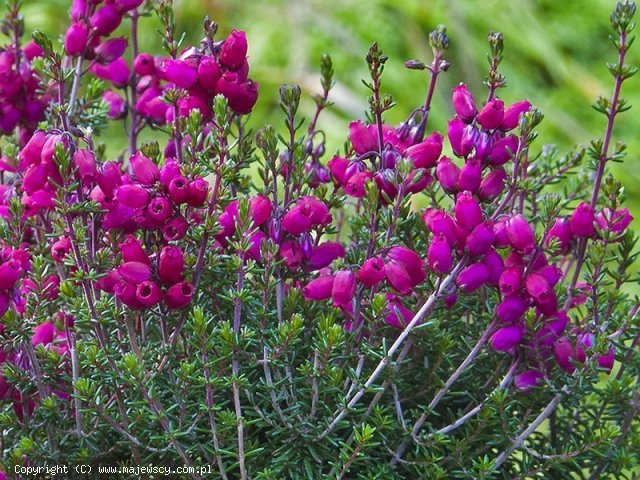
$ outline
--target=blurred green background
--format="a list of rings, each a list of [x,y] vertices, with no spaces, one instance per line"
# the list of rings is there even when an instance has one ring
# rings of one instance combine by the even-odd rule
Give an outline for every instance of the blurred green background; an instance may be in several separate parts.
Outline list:
[[[446,24],[450,38],[449,60],[452,68],[439,80],[429,129],[443,129],[452,112],[449,101],[451,88],[459,81],[467,82],[479,99],[485,96],[487,37],[488,31],[503,31],[505,38],[505,58],[501,69],[507,76],[508,88],[498,92],[507,103],[527,97],[546,114],[537,148],[546,143],[557,143],[562,151],[602,135],[606,118],[592,110],[591,105],[598,95],[611,95],[612,79],[606,68],[606,62],[614,62],[616,54],[608,38],[610,32],[609,15],[616,3],[611,0],[201,0],[174,0],[178,28],[186,33],[186,43],[197,43],[201,37],[203,16],[208,15],[219,23],[222,36],[235,27],[248,33],[251,77],[260,83],[260,99],[250,122],[256,128],[267,122],[281,126],[281,112],[278,107],[278,88],[281,83],[299,83],[307,94],[301,111],[308,119],[315,108],[310,95],[319,90],[319,58],[324,51],[332,55],[337,83],[332,96],[335,105],[321,118],[320,125],[328,135],[330,153],[338,149],[346,137],[348,120],[364,116],[367,93],[360,80],[368,76],[364,57],[370,44],[375,40],[390,58],[384,77],[384,88],[399,104],[385,117],[389,123],[397,123],[423,101],[427,80],[426,73],[407,70],[402,64],[409,59],[431,60],[426,35],[438,24]],[[629,154],[624,164],[614,166],[618,178],[624,182],[634,216],[640,220],[640,170],[637,157],[640,145],[640,115],[633,109],[624,115],[614,134],[629,144]],[[24,9],[28,31],[36,27],[58,37],[65,26],[70,0],[26,0]],[[157,18],[144,18],[141,25],[141,50],[160,53]],[[639,75],[628,82],[623,93],[636,106],[640,104]],[[111,152],[116,153],[121,145],[118,138],[105,138]],[[629,54],[629,63],[640,64],[640,46]]]

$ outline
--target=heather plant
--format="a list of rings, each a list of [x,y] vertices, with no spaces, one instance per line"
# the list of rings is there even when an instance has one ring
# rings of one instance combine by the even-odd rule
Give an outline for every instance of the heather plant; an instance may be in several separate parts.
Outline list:
[[[301,87],[284,84],[278,92],[284,126],[253,126],[248,118],[258,99],[258,84],[251,80],[245,32],[218,35],[217,23],[206,17],[200,45],[184,46],[168,0],[73,0],[66,34],[58,42],[37,31],[26,42],[20,0],[8,0],[2,30],[8,39],[0,49],[0,315],[0,416],[3,471],[26,477],[26,469],[55,464],[190,467],[172,477],[235,479],[330,478],[488,479],[493,478],[638,478],[640,461],[639,302],[625,286],[637,281],[635,236],[621,183],[607,172],[609,163],[624,161],[626,146],[614,138],[614,124],[629,107],[620,93],[637,69],[624,62],[633,41],[635,3],[619,2],[610,18],[617,60],[607,65],[613,79],[613,96],[596,100],[593,108],[604,117],[603,133],[589,144],[564,153],[539,141],[535,130],[544,119],[533,98],[507,101],[506,79],[500,70],[505,47],[502,33],[490,33],[486,87],[460,84],[452,90],[449,124],[431,125],[429,115],[438,78],[448,71],[446,29],[440,25],[428,37],[434,57],[405,63],[425,79],[425,93],[399,126],[385,124],[385,112],[398,106],[384,91],[385,56],[376,43],[367,52],[369,111],[346,127],[344,147],[328,154],[319,117],[330,106],[334,72],[328,54],[320,61],[321,83],[313,118],[300,118]],[[155,57],[138,49],[138,22],[155,22],[165,55]],[[106,158],[103,131],[116,122],[129,147],[115,158]]]

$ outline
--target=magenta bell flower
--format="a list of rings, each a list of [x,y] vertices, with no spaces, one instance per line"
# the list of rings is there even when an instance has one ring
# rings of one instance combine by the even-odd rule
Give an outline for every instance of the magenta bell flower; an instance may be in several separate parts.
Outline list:
[[[158,304],[162,299],[162,292],[159,286],[153,281],[144,281],[137,286],[136,291],[136,296],[138,301],[145,307],[149,308],[154,306]]]
[[[356,285],[356,278],[352,271],[348,270],[340,270],[335,274],[331,294],[334,306],[339,307],[345,307],[352,302],[355,293]]]
[[[271,216],[273,205],[269,199],[263,195],[257,195],[259,196],[252,197],[249,202],[249,214],[253,222],[254,226],[260,226],[264,224],[268,221]]]
[[[40,345],[47,345],[52,343],[56,335],[56,329],[52,322],[45,322],[36,326],[33,330],[33,334],[31,338],[31,342],[34,347]]]
[[[465,157],[473,150],[480,137],[480,133],[478,129],[473,125],[468,125],[463,129],[460,141],[459,151],[458,155]]]
[[[485,283],[486,283],[489,277],[489,271],[484,263],[475,263],[462,270],[458,275],[456,279],[456,285],[466,293],[471,293],[481,287]]]
[[[122,14],[118,11],[114,5],[109,4],[105,4],[92,15],[90,19],[90,25],[96,32],[98,34],[102,36],[107,36],[117,29],[122,20]]]
[[[568,219],[560,217],[555,219],[553,226],[548,231],[545,241],[546,245],[550,245],[553,239],[559,244],[559,253],[566,253],[569,251],[571,242],[573,238],[573,235],[571,231],[570,221]]]
[[[528,253],[532,251],[535,245],[535,235],[531,227],[523,215],[517,214],[506,221],[506,230],[511,246],[517,250],[523,252]]]
[[[122,243],[118,244],[124,262],[139,262],[150,266],[150,260],[142,245],[142,242],[133,235],[127,235]]]
[[[149,158],[144,155],[140,152],[137,152],[129,158],[129,162],[136,180],[145,186],[152,186],[160,177],[160,171],[156,164]]]
[[[448,273],[451,269],[453,265],[453,259],[452,250],[444,235],[442,234],[434,237],[427,250],[427,261],[430,269],[436,273],[442,275]]]
[[[477,109],[475,101],[471,92],[465,84],[461,83],[453,89],[452,101],[452,105],[457,115],[468,124],[476,117]]]
[[[189,228],[189,224],[184,218],[180,217],[174,217],[165,223],[162,230],[163,238],[167,241],[176,241],[182,239],[186,233]]]
[[[507,323],[513,323],[521,319],[529,307],[529,302],[524,296],[515,294],[507,297],[496,307],[496,314],[500,321]]]
[[[422,219],[426,226],[433,234],[435,236],[443,235],[450,246],[454,246],[457,240],[456,226],[452,218],[443,210],[427,209],[423,215]]]
[[[58,263],[62,263],[67,255],[71,250],[71,243],[68,237],[62,237],[51,246],[51,255],[54,261]]]
[[[3,317],[4,315],[8,310],[11,304],[11,299],[9,295],[6,291],[0,290],[0,317]]]
[[[309,271],[319,270],[328,266],[335,260],[338,258],[344,257],[346,252],[344,247],[341,243],[332,241],[326,241],[314,247],[313,248],[306,267]]]
[[[484,255],[492,246],[495,239],[495,235],[493,231],[493,225],[489,222],[483,222],[475,227],[467,237],[466,240],[466,250],[471,256],[476,257]]]
[[[179,205],[185,203],[189,197],[189,185],[184,177],[180,176],[172,179],[169,184],[168,189],[169,198],[176,204]]]
[[[87,46],[89,31],[86,25],[82,23],[72,23],[66,31],[64,40],[65,52],[70,56],[78,56],[82,54]]]
[[[573,373],[576,369],[572,362],[573,362],[575,355],[574,348],[571,342],[568,338],[563,336],[556,340],[553,345],[553,353],[557,363],[562,369],[569,373]]]
[[[160,174],[159,179],[166,189],[168,189],[170,183],[173,179],[181,176],[180,166],[176,162],[172,160],[167,160],[160,170]]]
[[[357,155],[361,155],[378,149],[375,139],[369,128],[360,121],[355,121],[350,123],[349,128],[349,139]]]
[[[201,58],[198,68],[198,81],[202,87],[209,91],[214,91],[217,83],[222,75],[221,67],[213,57],[206,56]]]
[[[482,166],[480,160],[473,158],[469,158],[465,163],[461,169],[458,178],[458,189],[461,191],[465,191],[475,192],[480,186],[482,179]]]
[[[347,175],[347,169],[350,163],[348,159],[338,156],[334,156],[327,164],[329,171],[335,182],[340,185],[344,185],[349,178]]]
[[[424,269],[424,262],[416,252],[403,246],[392,246],[387,253],[387,257],[400,263],[406,270],[409,275],[411,281],[412,287],[424,282],[426,278],[426,273]]]
[[[412,289],[412,280],[404,265],[396,261],[390,261],[385,264],[384,270],[386,279],[393,289],[402,295],[406,295],[410,293]]]
[[[236,69],[244,64],[247,53],[248,45],[245,32],[241,31],[233,30],[224,42],[220,54],[220,62],[225,66],[232,69]]]
[[[438,132],[434,132],[422,142],[412,146],[405,150],[405,155],[413,161],[415,168],[430,168],[435,166],[442,152],[444,137]]]
[[[150,198],[149,194],[145,189],[138,185],[134,184],[127,184],[117,187],[115,193],[115,198],[124,205],[131,208],[143,208],[148,205]]]
[[[547,315],[555,313],[557,306],[557,299],[555,293],[547,280],[544,276],[537,273],[531,273],[525,281],[525,287],[527,291],[531,296],[540,310]]]
[[[115,162],[107,162],[97,169],[96,180],[105,197],[110,198],[112,197],[115,190],[118,186],[122,185],[121,172],[120,165]]]
[[[162,223],[168,219],[173,213],[170,201],[164,197],[154,197],[149,203],[149,204],[145,210],[145,215],[155,222]]]
[[[19,153],[20,162],[19,167],[20,170],[25,170],[30,165],[39,164],[41,161],[41,156],[44,145],[47,139],[47,135],[42,131],[40,130],[35,132]]]
[[[519,374],[514,377],[513,383],[516,388],[522,391],[526,391],[530,390],[535,387],[541,383],[544,377],[542,373],[538,371],[534,370],[527,370]]]
[[[207,181],[200,177],[190,182],[188,186],[188,195],[186,203],[192,207],[200,207],[204,205],[206,201],[208,195],[209,189],[209,185]]]
[[[128,84],[130,73],[129,66],[124,58],[120,57],[108,65],[102,65],[98,63],[94,63],[89,69],[90,72],[98,78],[108,81],[119,87],[123,88]]]
[[[311,230],[313,224],[308,212],[303,207],[296,205],[284,215],[282,222],[282,228],[287,232],[293,235],[297,235]]]
[[[445,192],[450,193],[456,193],[458,190],[458,180],[460,175],[461,169],[447,157],[443,156],[438,162],[436,170],[436,177],[440,183]]]
[[[106,104],[109,108],[108,113],[109,118],[113,120],[121,119],[125,117],[127,111],[127,107],[125,99],[121,96],[112,90],[107,89],[103,94],[102,99]]]
[[[570,223],[571,232],[578,237],[590,237],[594,235],[596,231],[594,226],[595,218],[595,213],[591,205],[585,202],[581,202],[577,207],[571,216]]]
[[[346,194],[352,197],[357,198],[361,198],[365,196],[366,192],[365,187],[368,182],[373,181],[373,174],[367,171],[363,171],[355,174],[348,180],[344,188]]]
[[[117,38],[112,38],[105,41],[96,47],[95,50],[97,61],[102,64],[109,64],[122,56],[126,51],[128,44],[127,39],[121,37]]]
[[[487,267],[489,274],[487,281],[488,284],[492,286],[497,287],[499,282],[500,277],[505,268],[503,259],[494,249],[490,249],[485,255],[483,261],[484,265]]]
[[[21,262],[15,259],[9,259],[0,265],[0,289],[10,289],[14,287],[22,275],[23,273]]]
[[[141,53],[135,58],[134,63],[134,69],[137,74],[141,76],[151,75],[155,74],[155,63],[152,55],[148,53]]]
[[[503,124],[504,116],[504,101],[497,99],[493,99],[486,103],[477,116],[478,123],[486,130],[493,130],[499,127]]]
[[[470,231],[472,230],[483,221],[483,214],[478,202],[470,192],[466,191],[458,194],[454,209],[455,220],[460,227]]]
[[[158,64],[157,69],[158,77],[162,79],[170,82],[181,88],[188,89],[192,88],[198,80],[198,77],[196,69],[186,61],[175,59],[163,59]]]
[[[518,138],[512,135],[510,135],[499,140],[493,145],[488,156],[489,162],[494,166],[502,166],[513,158],[517,150],[519,143]]]
[[[174,246],[164,246],[159,257],[158,272],[158,276],[163,283],[167,285],[173,285],[183,280],[183,274],[185,269],[184,262],[184,256],[180,247]]]
[[[331,217],[329,209],[325,203],[317,198],[312,196],[303,196],[295,203],[304,210],[309,218],[310,218],[313,225],[324,225],[330,223]]]
[[[257,102],[259,91],[259,86],[257,82],[251,80],[247,80],[238,84],[235,95],[231,95],[226,98],[228,98],[230,107],[238,114],[244,115],[250,113]]]
[[[360,268],[357,275],[359,281],[369,287],[374,287],[376,286],[385,279],[385,264],[384,260],[378,257],[374,257],[366,260]]]
[[[522,286],[523,282],[522,271],[519,267],[511,267],[504,270],[501,276],[499,281],[499,285],[500,291],[503,295],[508,296],[518,292]]]
[[[144,0],[114,0],[114,4],[118,10],[118,11],[122,12],[126,12],[134,9],[138,7],[144,3]]]
[[[27,195],[31,195],[36,191],[42,189],[48,181],[49,167],[45,164],[40,164],[38,165],[31,165],[24,174],[22,185],[24,191]]]
[[[302,293],[305,300],[318,301],[326,300],[331,298],[333,289],[334,279],[334,275],[325,275],[317,278],[309,282],[303,289]]]
[[[619,209],[612,213],[611,209],[605,208],[604,210],[596,214],[596,221],[600,230],[606,231],[609,230],[616,234],[622,234],[632,222],[633,218],[630,214],[628,208]]]
[[[170,287],[165,294],[165,302],[168,309],[173,310],[184,308],[190,303],[195,291],[195,287],[190,282],[182,281]]]
[[[138,284],[151,279],[151,271],[149,265],[136,261],[130,261],[124,263],[117,268],[118,274],[126,281],[134,284]]]
[[[490,338],[489,343],[494,350],[502,352],[506,352],[519,345],[524,335],[524,328],[520,325],[516,325],[512,326],[509,326],[498,329]]]
[[[507,175],[503,168],[496,168],[486,175],[481,182],[477,194],[482,201],[489,202],[495,199],[503,192]]]
[[[513,104],[506,108],[504,112],[504,116],[502,124],[502,130],[507,131],[514,129],[518,126],[519,120],[522,114],[526,113],[530,110],[532,105],[528,100],[524,100]]]
[[[414,313],[402,305],[399,300],[394,296],[389,295],[389,303],[387,304],[386,311],[389,312],[385,317],[385,322],[389,325],[396,328],[402,329],[414,318]]]

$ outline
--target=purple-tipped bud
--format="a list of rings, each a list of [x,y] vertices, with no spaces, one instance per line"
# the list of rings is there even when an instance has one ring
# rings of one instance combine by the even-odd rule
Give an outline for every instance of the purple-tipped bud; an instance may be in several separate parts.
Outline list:
[[[505,298],[496,308],[496,315],[503,323],[513,323],[521,319],[521,318],[529,308],[529,302],[524,296],[518,295],[513,295]]]
[[[122,56],[126,50],[129,42],[124,38],[112,38],[105,41],[95,48],[95,50],[97,61],[103,64],[109,64]]]
[[[475,144],[475,155],[473,155],[485,165],[487,157],[490,153],[494,143],[493,135],[491,135],[485,131],[481,131]]]
[[[190,303],[195,291],[195,287],[189,282],[183,281],[168,288],[165,295],[165,302],[168,308],[172,310],[180,309],[185,307]]]
[[[471,193],[466,191],[458,194],[454,209],[454,216],[457,223],[460,227],[470,231],[472,230],[483,221],[483,214],[477,199],[475,199]]]
[[[340,242],[326,241],[312,248],[311,254],[308,260],[306,267],[309,271],[319,270],[328,266],[335,260],[338,258],[344,257],[346,252],[344,247]]]
[[[490,202],[499,196],[503,192],[505,185],[505,180],[507,176],[505,170],[501,168],[498,168],[493,170],[484,177],[481,182],[477,194],[480,199],[486,202]]]
[[[86,25],[82,23],[72,23],[66,31],[64,40],[65,52],[70,56],[78,56],[82,54],[87,46],[89,31]]]
[[[132,235],[127,235],[124,241],[118,245],[124,262],[139,262],[150,266],[150,260],[142,245],[141,241]]]
[[[334,306],[341,307],[345,307],[351,303],[355,294],[356,284],[356,278],[352,271],[348,270],[340,270],[335,274],[331,294]]]
[[[482,179],[482,166],[480,160],[473,158],[469,158],[461,169],[458,179],[458,189],[461,191],[469,191],[473,193],[480,187]]]
[[[366,260],[358,272],[357,277],[360,282],[369,287],[374,287],[384,280],[385,276],[385,263],[382,258],[374,257]]]
[[[519,143],[517,136],[510,135],[498,140],[492,147],[488,157],[492,166],[502,166],[513,158],[517,150]]]
[[[506,352],[514,348],[520,344],[524,334],[524,328],[520,325],[515,325],[498,329],[490,338],[489,343],[494,350],[502,352]]]
[[[478,123],[486,130],[492,130],[501,126],[503,122],[505,110],[503,101],[498,99],[493,99],[486,103],[477,116]]]
[[[464,154],[462,148],[462,139],[466,126],[464,122],[458,117],[455,117],[448,122],[447,132],[447,136],[453,152],[457,156],[461,157],[465,155]]]
[[[113,4],[105,4],[92,15],[90,19],[90,24],[97,34],[103,36],[107,36],[117,29],[122,20],[122,15]]]
[[[145,307],[149,308],[154,306],[158,304],[162,299],[162,292],[159,286],[153,281],[146,281],[139,284],[136,289],[136,297],[139,302]]]
[[[357,155],[362,155],[371,151],[377,150],[377,146],[374,138],[369,128],[360,121],[355,121],[350,123],[349,128],[349,139]]]
[[[454,193],[458,192],[458,180],[460,175],[461,169],[447,157],[443,156],[438,162],[436,170],[436,176],[444,191],[448,193]]]
[[[195,179],[189,183],[188,188],[188,193],[187,204],[192,207],[199,207],[203,206],[206,201],[208,195],[209,189],[209,185],[207,181],[200,177]]]
[[[332,295],[334,280],[334,275],[325,275],[317,278],[309,282],[303,289],[302,293],[305,300],[316,301],[328,300]]]
[[[416,252],[408,248],[401,246],[392,246],[387,253],[387,257],[392,260],[394,260],[402,264],[408,273],[411,281],[412,287],[422,283],[426,278],[426,273],[424,267],[424,262]]]
[[[504,114],[502,125],[502,130],[507,131],[511,130],[517,127],[519,122],[520,117],[523,113],[527,113],[531,108],[531,103],[527,100],[517,102],[511,105],[505,109]]]
[[[473,125],[467,125],[464,129],[461,137],[459,151],[457,154],[459,156],[467,156],[473,149],[475,145],[479,138],[480,134],[479,130]]]
[[[477,109],[475,101],[472,94],[466,85],[461,83],[453,89],[452,101],[452,105],[457,115],[466,122],[469,123],[476,117]]]
[[[574,349],[572,343],[568,338],[563,336],[559,338],[554,342],[553,349],[554,358],[560,367],[568,373],[572,373],[575,371],[575,367],[572,362],[573,362],[575,355]]]
[[[456,285],[466,293],[471,293],[479,288],[486,283],[489,277],[489,271],[484,263],[475,263],[462,270],[458,275],[456,279]]]
[[[433,132],[429,137],[422,142],[412,146],[405,150],[405,155],[412,160],[415,167],[418,168],[430,168],[435,166],[442,152],[444,137],[438,132]]]
[[[162,223],[170,217],[173,213],[170,201],[165,197],[154,197],[149,203],[145,212],[147,216],[155,222]]]
[[[115,192],[115,198],[124,205],[131,208],[142,208],[146,207],[150,200],[149,193],[141,186],[134,184],[126,184],[118,187]]]
[[[585,202],[581,202],[576,208],[571,217],[570,224],[571,232],[578,237],[590,237],[594,235],[596,231],[594,226],[595,218],[595,213],[593,207],[589,204]]]
[[[504,270],[501,276],[499,281],[499,285],[500,291],[503,295],[508,296],[512,295],[518,292],[522,286],[523,282],[522,271],[519,267],[511,267]]]
[[[491,248],[495,239],[495,235],[493,231],[493,225],[489,222],[483,222],[475,227],[466,239],[466,251],[473,257],[481,256],[488,252]]]
[[[33,334],[31,338],[31,342],[33,346],[43,345],[47,345],[53,342],[57,332],[55,326],[50,322],[45,322],[40,324],[33,329]]]
[[[168,191],[169,197],[174,203],[178,205],[182,204],[186,202],[189,196],[189,185],[184,177],[180,176],[174,178],[169,182]]]
[[[453,265],[453,261],[452,250],[444,235],[440,234],[432,240],[427,251],[427,261],[430,269],[436,273],[441,275],[450,271]]]
[[[526,391],[530,390],[534,388],[541,383],[544,377],[542,373],[538,371],[534,370],[527,370],[519,374],[514,377],[513,383],[516,388],[522,391]]]
[[[140,152],[136,152],[129,160],[133,173],[137,181],[146,186],[152,186],[160,177],[160,171],[156,164],[149,158],[144,155]]]
[[[181,88],[188,89],[193,87],[198,80],[197,70],[189,63],[183,60],[171,59],[163,59],[159,64],[157,68],[159,78],[170,82]]]
[[[235,69],[243,65],[247,54],[248,46],[245,32],[241,31],[233,30],[224,42],[220,54],[220,61],[223,65],[232,69]]]
[[[517,214],[509,219],[506,223],[506,230],[511,246],[517,250],[523,252],[528,253],[532,251],[535,245],[535,235],[531,227],[523,215]]]
[[[134,61],[134,69],[136,73],[140,76],[144,76],[151,75],[155,74],[155,64],[154,59],[152,55],[148,53],[142,53],[137,56]]]
[[[422,219],[426,226],[435,236],[444,235],[445,238],[450,246],[454,246],[457,240],[456,226],[452,218],[444,210],[427,209],[423,215]]]

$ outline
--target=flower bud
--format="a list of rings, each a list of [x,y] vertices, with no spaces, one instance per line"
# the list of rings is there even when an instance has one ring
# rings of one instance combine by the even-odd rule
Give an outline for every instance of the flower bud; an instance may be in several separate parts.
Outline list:
[[[557,308],[557,299],[555,293],[546,278],[538,273],[532,273],[527,278],[525,282],[525,287],[527,291],[531,296],[540,310],[547,315],[554,313]]]
[[[459,226],[469,231],[473,229],[483,221],[483,214],[478,201],[474,198],[470,192],[466,191],[458,194],[454,209],[454,216],[456,221]]]
[[[501,126],[504,118],[504,101],[497,99],[493,99],[488,102],[485,105],[478,114],[477,119],[478,123],[486,130],[492,130]]]
[[[427,261],[430,269],[436,273],[442,275],[449,272],[453,265],[453,257],[451,248],[444,235],[440,234],[432,240],[427,251]]]
[[[527,100],[517,102],[511,105],[505,109],[502,124],[502,130],[507,131],[511,130],[517,127],[520,119],[520,117],[523,113],[527,113],[531,108],[531,103]]]
[[[164,246],[159,257],[158,272],[158,276],[163,283],[167,285],[173,285],[183,280],[184,267],[184,256],[180,247],[174,246]]]
[[[122,56],[126,50],[129,42],[124,38],[119,37],[117,38],[111,38],[103,42],[95,48],[96,57],[98,62],[102,64],[109,64]]]
[[[530,390],[535,387],[541,383],[544,377],[542,373],[538,371],[534,370],[527,370],[519,374],[514,377],[513,383],[516,388],[522,391],[526,391]]]
[[[188,89],[192,88],[198,80],[197,71],[192,65],[185,61],[177,59],[162,59],[157,66],[157,73],[159,78],[172,83],[181,88]]]
[[[378,147],[372,134],[369,128],[360,121],[355,121],[350,123],[349,128],[349,139],[357,155],[362,155],[372,151],[376,151]]]
[[[127,184],[117,187],[115,193],[115,198],[124,205],[131,208],[144,208],[148,204],[150,199],[149,194],[145,189],[138,185],[134,184]]]
[[[195,287],[189,282],[183,281],[168,288],[165,295],[165,302],[168,309],[173,310],[184,308],[190,303],[195,291]]]
[[[517,250],[523,252],[528,253],[532,251],[535,245],[535,235],[531,227],[523,215],[517,214],[509,219],[506,223],[506,230],[511,246]]]
[[[19,153],[20,163],[19,170],[25,170],[29,165],[38,164],[41,162],[41,156],[44,145],[47,139],[45,132],[39,130],[34,133]]]
[[[48,181],[48,176],[49,170],[46,164],[38,164],[36,165],[31,165],[24,174],[22,185],[24,191],[27,195],[31,195],[36,191],[42,189]]]
[[[92,15],[90,19],[90,24],[97,34],[103,36],[107,36],[117,29],[122,20],[122,16],[115,6],[110,4],[105,4]]]
[[[224,42],[220,54],[220,62],[225,66],[232,69],[236,69],[244,63],[247,54],[248,46],[245,32],[241,31],[233,30]]]
[[[458,190],[458,180],[460,175],[461,169],[451,161],[448,157],[444,156],[438,162],[436,170],[436,177],[440,183],[444,191],[448,193],[456,193]]]
[[[173,178],[169,183],[168,190],[169,197],[177,206],[186,202],[189,196],[189,186],[185,178],[181,176]]]
[[[349,165],[349,160],[345,158],[337,156],[334,156],[327,164],[330,173],[334,180],[340,185],[344,186],[347,180],[349,179],[346,175],[347,169]]]
[[[302,293],[305,300],[312,301],[320,301],[329,299],[332,295],[334,280],[334,275],[327,275],[325,276],[321,276],[309,282],[303,289]]]
[[[494,143],[493,135],[491,135],[485,131],[481,131],[475,144],[475,156],[482,164],[486,164],[486,160],[490,153]]]
[[[559,338],[554,342],[553,349],[554,358],[560,367],[568,373],[572,373],[575,371],[575,367],[572,362],[574,359],[575,355],[573,346],[568,338],[563,336]]]
[[[448,122],[447,132],[447,136],[453,152],[455,155],[460,157],[464,156],[462,149],[462,141],[463,133],[466,127],[465,123],[458,117],[455,117]]]
[[[524,335],[524,328],[520,325],[516,325],[512,326],[509,326],[498,329],[490,338],[489,343],[494,350],[502,352],[506,352],[518,346]]]
[[[434,237],[441,235],[443,235],[450,246],[454,246],[457,240],[456,227],[453,220],[445,211],[433,209],[430,208],[426,210],[422,217],[423,221],[429,230],[433,233]]]
[[[260,226],[266,223],[271,216],[273,206],[271,201],[265,195],[259,195],[251,198],[249,201],[249,214],[253,222],[254,226]]]
[[[457,115],[467,123],[470,123],[475,117],[477,113],[477,109],[475,101],[472,94],[465,84],[461,83],[453,89],[452,101],[452,105]]]
[[[459,150],[458,152],[453,152],[460,156],[467,156],[473,149],[475,145],[479,138],[480,134],[479,130],[473,125],[467,125],[464,129],[461,136]]]
[[[492,246],[495,239],[495,235],[493,231],[493,225],[489,222],[483,222],[475,227],[467,237],[466,240],[466,251],[473,257],[483,256]]]
[[[119,87],[124,88],[128,84],[130,75],[129,66],[124,58],[120,57],[108,65],[102,65],[98,63],[94,63],[89,69],[90,72],[98,78],[108,81]]]
[[[430,168],[435,166],[442,152],[443,144],[443,136],[438,132],[433,132],[429,137],[422,142],[412,146],[405,150],[405,155],[412,160],[415,168]]]
[[[594,209],[587,202],[582,202],[577,207],[571,216],[570,223],[571,232],[578,237],[590,237],[594,235],[596,230],[594,225],[595,217]]]
[[[188,193],[187,204],[192,207],[199,207],[203,206],[206,201],[208,195],[209,189],[209,185],[207,181],[200,177],[190,182],[188,186]]]
[[[503,168],[496,168],[486,175],[481,182],[477,194],[482,201],[489,202],[495,199],[503,192],[507,175]]]
[[[471,293],[481,287],[485,283],[486,283],[489,277],[489,269],[482,263],[475,263],[462,270],[458,275],[456,279],[456,285],[466,293]]]
[[[326,241],[312,248],[311,254],[306,265],[306,269],[310,271],[319,270],[328,266],[335,260],[338,258],[344,257],[346,252],[344,247],[341,243],[332,241]]]
[[[152,55],[148,53],[141,53],[135,58],[134,63],[134,69],[136,73],[140,76],[152,75],[155,74],[155,64],[154,59]]]
[[[136,291],[136,297],[139,302],[145,307],[149,308],[154,306],[158,304],[162,299],[162,292],[159,286],[153,281],[144,281],[137,286]]]
[[[360,268],[357,275],[358,280],[365,285],[369,287],[374,287],[384,280],[385,276],[385,264],[382,258],[374,257],[366,260]]]
[[[482,166],[479,160],[470,157],[465,163],[460,171],[458,179],[458,189],[461,191],[465,191],[475,192],[480,186],[482,178]]]
[[[356,284],[356,276],[349,270],[340,270],[335,274],[332,288],[331,297],[332,297],[334,306],[339,307],[344,307],[351,303],[355,294]]]
[[[490,164],[494,166],[502,166],[513,158],[517,150],[519,143],[517,136],[509,135],[497,141],[492,147],[488,157]]]
[[[524,296],[515,294],[507,297],[496,307],[496,314],[499,320],[505,323],[513,323],[521,319],[529,307],[529,302]]]
[[[136,180],[145,186],[151,186],[159,179],[160,175],[159,167],[149,158],[144,155],[140,152],[137,152],[129,158],[129,162]]]
[[[78,56],[82,54],[86,48],[89,34],[87,26],[82,23],[72,23],[66,31],[64,40],[65,52],[70,56]]]
[[[170,183],[173,179],[181,176],[180,166],[176,162],[172,160],[167,160],[160,170],[160,182],[168,189]]]

